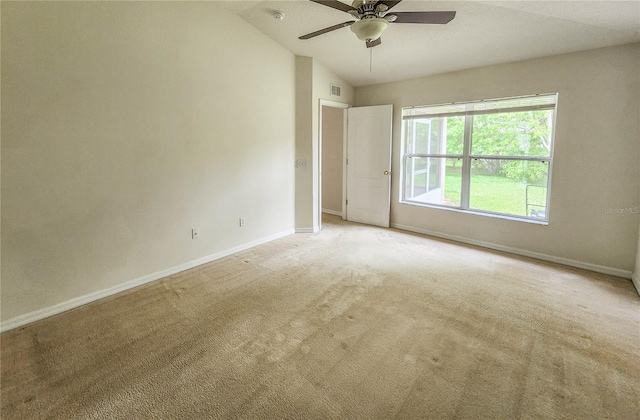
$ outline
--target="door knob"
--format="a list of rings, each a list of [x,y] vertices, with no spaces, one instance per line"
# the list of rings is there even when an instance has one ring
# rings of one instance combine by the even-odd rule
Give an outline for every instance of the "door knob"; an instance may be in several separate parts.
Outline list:
[[[384,175],[388,175],[391,173],[388,171],[384,171]]]

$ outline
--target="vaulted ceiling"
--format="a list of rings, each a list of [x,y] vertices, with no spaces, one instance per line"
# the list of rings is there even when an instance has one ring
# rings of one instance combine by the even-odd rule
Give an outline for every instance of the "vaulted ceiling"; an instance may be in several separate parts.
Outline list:
[[[221,6],[233,12],[295,54],[313,57],[355,87],[388,82],[488,65],[630,43],[640,41],[640,1],[424,1],[404,0],[391,10],[398,12],[411,11],[436,11],[453,10],[457,12],[455,19],[445,25],[391,24],[382,35],[382,44],[369,50],[347,27],[307,40],[299,40],[298,36],[353,19],[349,14],[306,0],[274,1],[253,1],[238,0],[219,2]],[[281,21],[274,17],[274,11],[282,11],[286,17]]]

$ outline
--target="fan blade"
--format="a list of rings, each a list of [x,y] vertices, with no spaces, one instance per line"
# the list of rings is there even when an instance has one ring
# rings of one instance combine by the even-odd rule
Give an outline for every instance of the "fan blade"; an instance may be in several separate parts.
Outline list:
[[[377,38],[376,40],[368,41],[366,41],[366,46],[367,48],[371,48],[381,44],[381,38]]]
[[[333,8],[341,11],[348,12],[358,10],[351,6],[336,0],[309,0],[315,3],[321,4],[325,6]]]
[[[455,17],[456,13],[455,11],[443,11],[439,12],[395,12],[388,15],[393,15],[397,16],[397,19],[390,23],[407,23],[430,24],[445,24],[451,21]]]
[[[303,40],[312,38],[316,36],[336,30],[345,27],[349,26],[354,23],[356,22],[354,21],[349,21],[339,24],[335,25],[316,31],[299,37],[299,39]]]
[[[387,6],[387,10],[388,10],[395,6],[403,0],[381,0],[376,3],[376,7],[380,4],[384,4]]]

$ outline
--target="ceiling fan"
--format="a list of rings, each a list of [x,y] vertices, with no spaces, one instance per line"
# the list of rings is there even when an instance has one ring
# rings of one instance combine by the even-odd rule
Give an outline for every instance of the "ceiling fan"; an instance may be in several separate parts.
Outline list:
[[[349,26],[359,39],[366,42],[366,47],[371,48],[381,44],[380,36],[390,23],[446,24],[456,16],[456,11],[416,12],[390,12],[391,9],[403,0],[354,0],[351,6],[336,0],[310,0],[310,1],[335,9],[349,13],[355,20],[348,21],[319,30],[299,37],[302,40],[308,39],[345,27]]]

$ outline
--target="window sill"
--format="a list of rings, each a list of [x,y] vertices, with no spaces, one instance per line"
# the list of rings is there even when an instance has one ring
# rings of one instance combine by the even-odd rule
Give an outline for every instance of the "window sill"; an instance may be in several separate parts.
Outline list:
[[[521,222],[544,226],[549,226],[549,221],[515,216],[498,213],[487,212],[475,210],[460,209],[460,208],[445,206],[407,201],[402,201],[401,199],[400,204],[442,210],[460,213],[494,218],[512,221]]]

